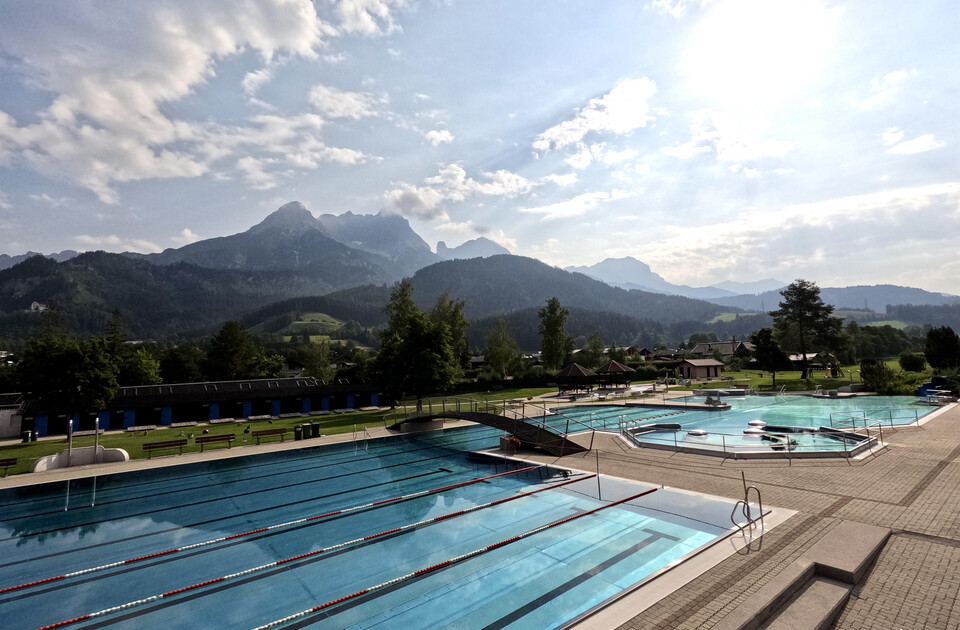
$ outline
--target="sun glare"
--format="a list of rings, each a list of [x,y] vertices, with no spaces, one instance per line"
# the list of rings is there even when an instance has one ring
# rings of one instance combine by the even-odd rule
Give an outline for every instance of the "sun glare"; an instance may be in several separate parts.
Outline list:
[[[710,99],[718,106],[761,106],[774,103],[801,91],[825,66],[829,55],[829,42],[834,12],[818,0],[727,0],[711,5],[706,17],[694,30],[682,65],[693,89]]]

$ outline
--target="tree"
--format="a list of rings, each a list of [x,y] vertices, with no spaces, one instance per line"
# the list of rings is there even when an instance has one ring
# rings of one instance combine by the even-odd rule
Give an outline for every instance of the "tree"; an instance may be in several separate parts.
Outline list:
[[[191,344],[181,344],[166,350],[162,355],[160,361],[160,373],[164,383],[179,383],[198,382],[204,379],[202,367],[205,360],[205,356],[202,350]]]
[[[330,345],[327,341],[315,342],[307,340],[299,346],[300,360],[303,366],[303,375],[310,377],[317,378],[326,382],[330,382],[333,378],[334,370],[330,367],[331,361],[331,354]]]
[[[899,355],[899,363],[902,370],[912,372],[922,372],[926,365],[925,356],[921,353],[905,351]]]
[[[819,346],[835,347],[842,325],[842,319],[833,317],[833,306],[825,304],[820,297],[820,289],[814,283],[799,279],[780,292],[784,299],[779,303],[780,309],[769,313],[775,319],[775,326],[782,339],[793,333],[796,333],[803,367],[801,378],[808,379],[809,371],[807,356],[807,347]]]
[[[39,403],[44,410],[84,413],[99,411],[104,408],[117,392],[117,369],[106,349],[104,342],[99,339],[80,340],[62,335],[55,334],[35,337],[24,354],[20,364],[20,388],[28,398]]]
[[[774,339],[773,330],[769,328],[764,328],[751,335],[751,341],[754,345],[754,358],[759,369],[772,373],[774,389],[776,386],[776,372],[790,369],[792,364],[788,356],[783,351]]]
[[[538,332],[541,338],[541,356],[545,370],[556,370],[569,360],[573,349],[573,340],[565,331],[564,327],[569,311],[561,306],[558,298],[554,297],[549,300],[544,308],[539,309],[538,314],[540,321],[538,327]]]
[[[927,332],[924,351],[927,361],[935,370],[960,366],[960,339],[950,326],[942,326],[938,328],[932,328]]]
[[[467,337],[469,323],[464,314],[464,302],[453,299],[447,292],[438,297],[437,302],[428,317],[435,322],[444,322],[450,330],[451,340],[451,347],[461,367],[466,366],[469,361],[469,347]]]
[[[484,352],[484,363],[502,379],[505,379],[512,369],[519,363],[520,355],[519,346],[510,333],[505,319],[500,318],[496,327],[486,336],[486,346]]]
[[[228,321],[223,325],[218,333],[211,339],[205,363],[204,371],[208,380],[233,380],[256,377],[258,373],[259,354],[257,344],[253,338],[244,328],[240,322],[234,321]]]
[[[388,317],[388,324],[380,334],[381,347],[377,357],[377,368],[387,390],[397,398],[412,393],[420,401],[424,394],[449,388],[462,374],[451,344],[451,330],[445,322],[432,320],[418,309],[412,299],[412,285],[407,279],[396,285],[384,310]]]
[[[135,348],[128,348],[120,353],[119,361],[115,356],[118,372],[117,382],[122,386],[132,386],[158,384],[162,382],[160,371],[160,362],[147,347]]]
[[[594,332],[588,339],[578,355],[578,363],[590,369],[595,369],[600,366],[604,355],[605,346],[602,337],[599,332]]]

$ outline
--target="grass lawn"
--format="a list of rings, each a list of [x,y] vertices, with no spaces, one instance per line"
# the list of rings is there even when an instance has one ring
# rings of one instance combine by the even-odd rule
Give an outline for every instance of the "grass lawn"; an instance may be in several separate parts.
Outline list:
[[[112,432],[101,435],[99,443],[106,448],[124,448],[132,459],[139,459],[148,457],[142,448],[143,443],[175,440],[191,434],[200,435],[205,428],[209,431],[208,435],[237,434],[233,445],[256,444],[255,440],[242,430],[250,425],[251,431],[272,428],[288,428],[285,440],[293,440],[293,427],[300,424],[318,422],[322,436],[349,432],[366,428],[383,426],[383,412],[376,411],[358,412],[293,418],[273,419],[272,425],[265,420],[232,424],[203,425],[183,428],[167,428],[127,433]],[[8,470],[7,475],[28,472],[37,458],[58,453],[67,449],[67,439],[58,437],[25,444],[19,444],[0,447],[0,459],[17,457],[19,462]],[[94,446],[94,436],[74,437],[73,443],[74,447]],[[200,452],[200,446],[191,441],[184,448],[184,452]],[[151,457],[161,457],[178,452],[175,448],[155,452]],[[226,448],[225,444],[216,443],[205,446],[205,451]],[[271,437],[265,439],[263,443],[279,439]]]

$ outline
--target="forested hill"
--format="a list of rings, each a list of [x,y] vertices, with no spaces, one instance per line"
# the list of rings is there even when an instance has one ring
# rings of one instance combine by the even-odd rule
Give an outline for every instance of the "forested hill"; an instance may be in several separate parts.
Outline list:
[[[557,297],[563,306],[597,312],[610,312],[667,324],[686,320],[707,321],[724,311],[739,310],[720,307],[705,301],[669,295],[616,288],[578,273],[571,273],[545,264],[534,259],[510,255],[502,255],[483,258],[440,262],[420,270],[413,276],[414,298],[421,307],[430,305],[444,292],[465,301],[465,313],[471,319],[507,313],[533,307],[541,308],[551,297]]]
[[[99,334],[113,311],[119,308],[131,335],[144,338],[189,336],[206,332],[238,314],[287,297],[327,293],[336,288],[306,271],[245,271],[202,268],[191,264],[154,265],[146,261],[117,254],[95,252],[81,255],[61,263],[38,256],[0,272],[0,336],[7,338],[24,338],[33,332],[37,315],[30,312],[31,304],[57,305],[71,331],[80,334]]]

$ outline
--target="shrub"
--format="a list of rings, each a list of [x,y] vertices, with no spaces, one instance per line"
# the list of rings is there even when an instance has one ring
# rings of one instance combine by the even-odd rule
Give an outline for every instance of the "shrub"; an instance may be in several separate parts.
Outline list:
[[[902,370],[910,372],[923,372],[926,365],[926,360],[924,354],[904,351],[899,357],[899,363]]]

